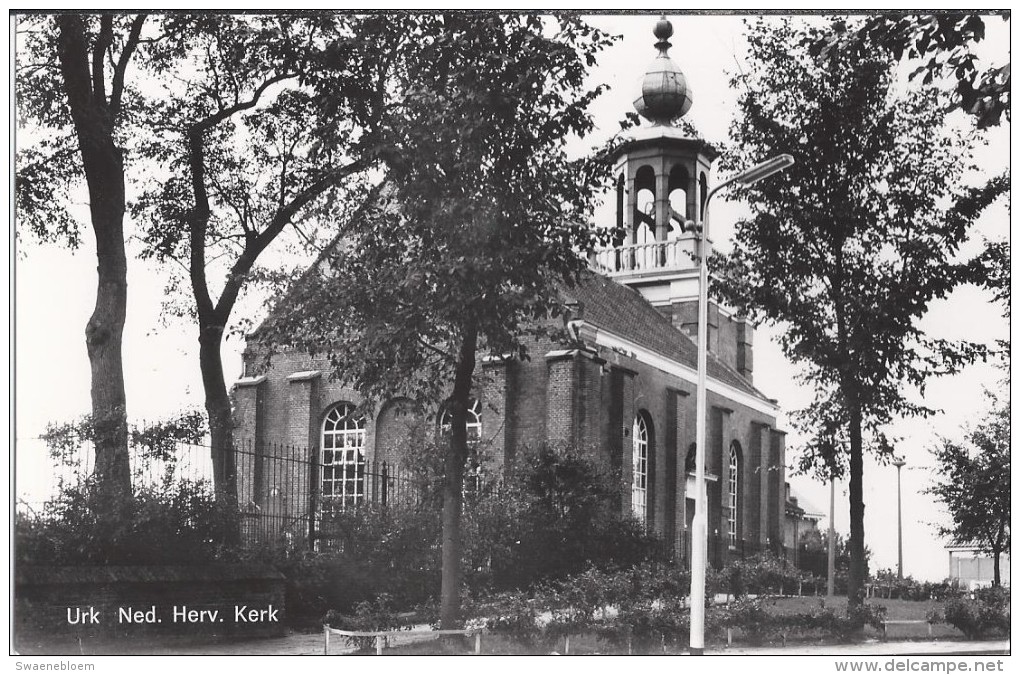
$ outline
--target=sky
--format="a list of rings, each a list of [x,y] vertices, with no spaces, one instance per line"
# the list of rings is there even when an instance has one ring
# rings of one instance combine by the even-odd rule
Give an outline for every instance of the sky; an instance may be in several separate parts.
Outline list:
[[[48,485],[43,443],[37,439],[47,422],[68,420],[89,412],[89,369],[83,331],[95,301],[95,251],[87,224],[79,251],[35,244],[29,237],[19,241],[15,267],[15,408],[18,494],[41,493]],[[129,306],[123,347],[129,416],[135,421],[160,419],[183,409],[202,409],[196,329],[185,322],[160,320],[165,280],[153,265],[138,260],[139,242],[129,240]],[[902,438],[896,450],[907,460],[902,475],[904,573],[923,579],[941,579],[948,575],[948,556],[933,528],[946,519],[924,490],[931,483],[933,466],[929,450],[940,436],[957,438],[987,410],[983,388],[1000,388],[1001,373],[986,365],[975,365],[956,376],[931,382],[924,403],[943,411],[931,419],[898,423],[894,433]],[[672,58],[681,66],[694,93],[694,105],[687,117],[709,141],[724,142],[736,111],[736,93],[728,87],[729,74],[745,59],[742,17],[727,15],[673,17]],[[592,108],[597,127],[593,143],[610,136],[631,106],[640,79],[655,53],[652,31],[657,16],[591,16],[592,23],[622,37],[599,60],[591,79],[611,86]],[[989,341],[1009,337],[1009,326],[986,292],[968,286],[932,306],[923,328],[940,337]],[[881,467],[869,460],[865,465],[866,543],[873,553],[872,570],[896,566],[896,470],[890,466]],[[794,372],[773,339],[774,329],[763,325],[756,330],[754,383],[788,411],[806,406],[812,394],[793,379]],[[992,176],[1009,166],[1009,124],[991,131],[988,142],[977,155],[984,176]],[[824,514],[820,526],[828,523],[828,487],[803,476],[789,476],[788,480],[809,511]],[[735,224],[747,210],[740,204],[722,201],[713,204],[713,240],[725,251]],[[1008,60],[1008,32],[998,19],[989,19],[988,38],[979,53],[995,64]],[[1009,212],[999,203],[982,218],[977,231],[996,240],[1008,236]],[[242,341],[232,336],[223,346],[227,379],[240,378]],[[837,482],[836,531],[848,533],[847,485]],[[794,463],[798,438],[788,436],[788,464]],[[966,250],[973,253],[981,237]],[[255,298],[246,308],[262,304]],[[785,415],[779,423],[789,429]]]

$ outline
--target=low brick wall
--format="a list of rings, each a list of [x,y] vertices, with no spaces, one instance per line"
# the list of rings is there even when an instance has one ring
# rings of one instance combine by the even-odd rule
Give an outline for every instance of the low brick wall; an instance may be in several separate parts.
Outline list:
[[[37,643],[40,639],[111,638],[194,636],[239,638],[279,636],[285,633],[284,616],[285,578],[268,566],[209,565],[205,566],[135,566],[17,567],[15,578],[15,634],[18,639]]]

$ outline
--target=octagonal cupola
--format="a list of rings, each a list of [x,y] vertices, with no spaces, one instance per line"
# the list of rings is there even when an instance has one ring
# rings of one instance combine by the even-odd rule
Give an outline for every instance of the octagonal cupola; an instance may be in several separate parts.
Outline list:
[[[616,226],[624,233],[616,246],[595,255],[595,269],[618,281],[638,288],[655,305],[669,302],[669,296],[688,295],[690,282],[697,277],[694,234],[690,221],[699,222],[702,216],[702,206],[707,196],[711,164],[719,153],[711,144],[679,128],[675,123],[692,108],[693,98],[689,83],[678,65],[669,55],[674,28],[664,15],[654,27],[656,55],[640,80],[634,107],[647,122],[636,128],[617,150],[614,160],[614,174],[616,178]],[[673,281],[683,281],[681,289]]]
[[[613,247],[599,251],[593,256],[592,267],[600,273],[637,290],[680,329],[696,338],[698,279],[697,239],[709,188],[712,162],[721,154],[714,146],[696,135],[690,125],[679,122],[692,108],[693,96],[690,84],[679,66],[669,55],[673,33],[672,23],[664,15],[654,27],[656,53],[639,82],[634,107],[644,120],[617,149],[614,159],[616,226],[621,234]],[[720,308],[710,300],[709,348],[715,350],[714,329]]]

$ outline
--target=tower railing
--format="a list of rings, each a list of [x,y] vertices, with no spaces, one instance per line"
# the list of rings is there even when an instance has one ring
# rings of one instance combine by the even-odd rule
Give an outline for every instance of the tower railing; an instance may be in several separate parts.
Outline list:
[[[695,243],[693,238],[687,238],[649,243],[618,246],[595,251],[590,265],[594,270],[609,277],[647,273],[665,272],[696,268]]]

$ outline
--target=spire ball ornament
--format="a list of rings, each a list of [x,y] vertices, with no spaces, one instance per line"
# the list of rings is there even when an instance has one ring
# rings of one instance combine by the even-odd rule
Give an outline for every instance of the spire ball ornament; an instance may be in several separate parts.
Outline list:
[[[669,125],[689,111],[693,103],[693,97],[682,72],[676,63],[668,56],[668,50],[672,45],[668,40],[673,34],[672,23],[663,16],[656,24],[653,33],[658,40],[655,45],[659,53],[650,65],[643,78],[639,95],[633,103],[637,112],[655,125]]]
[[[656,24],[653,33],[656,38],[661,41],[667,41],[673,34],[673,28],[671,22],[663,15]],[[667,49],[670,45],[666,45]]]

